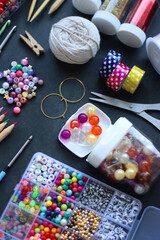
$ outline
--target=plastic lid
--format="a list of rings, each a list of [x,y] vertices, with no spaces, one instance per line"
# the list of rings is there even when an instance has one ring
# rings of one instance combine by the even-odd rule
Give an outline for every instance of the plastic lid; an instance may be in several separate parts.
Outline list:
[[[156,38],[158,37],[151,38],[151,37],[147,39],[146,44],[146,48],[148,57],[152,65],[157,72],[159,75],[160,73],[160,42],[159,44],[160,40],[158,39]]]
[[[92,152],[89,155],[86,161],[96,168],[98,168],[100,165],[109,154],[118,144],[121,140],[126,134],[131,127],[132,125],[132,123],[125,118],[121,117],[116,121],[114,125],[111,126],[106,130],[105,135],[98,145],[96,145]]]
[[[100,1],[102,0],[72,0],[72,3],[75,8],[79,11],[85,14],[92,15],[100,8],[102,2]]]
[[[130,47],[136,48],[140,48],[143,44],[144,43],[146,38],[146,34],[140,28],[135,25],[127,23],[122,23],[117,34],[117,36],[120,41],[126,45]]]
[[[120,25],[121,24],[119,20],[116,16],[109,12],[102,10],[100,10],[96,12],[92,19],[92,22],[96,25],[100,32],[104,33],[105,34],[112,35],[116,34],[119,29]]]

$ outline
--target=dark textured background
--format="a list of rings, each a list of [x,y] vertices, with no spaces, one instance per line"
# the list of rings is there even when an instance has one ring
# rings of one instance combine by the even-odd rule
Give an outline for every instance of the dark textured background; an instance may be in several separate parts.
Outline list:
[[[1,95],[0,98],[0,106],[4,106],[4,110],[9,112],[7,118],[10,118],[10,124],[17,120],[18,123],[11,135],[0,144],[0,171],[11,160],[30,135],[34,137],[32,141],[9,171],[7,175],[0,184],[0,214],[2,213],[13,192],[14,188],[19,181],[31,158],[34,153],[40,151],[44,153],[100,180],[141,200],[143,208],[152,205],[160,208],[160,179],[154,184],[149,192],[143,196],[136,196],[128,187],[112,183],[103,176],[83,159],[76,157],[59,142],[57,137],[60,130],[70,116],[80,107],[89,101],[90,93],[92,91],[100,92],[106,95],[137,103],[155,103],[160,102],[160,77],[151,66],[146,53],[145,45],[139,49],[133,49],[124,45],[118,40],[116,36],[108,36],[101,34],[101,46],[95,58],[83,65],[71,65],[58,61],[51,52],[48,43],[49,33],[52,25],[61,19],[68,16],[82,16],[91,19],[91,16],[84,15],[74,9],[70,0],[67,0],[58,11],[51,15],[47,14],[52,2],[50,2],[42,13],[31,23],[26,22],[31,1],[26,1],[19,11],[12,17],[12,24],[0,38],[0,43],[2,41],[11,28],[11,26],[17,25],[17,31],[9,41],[3,50],[0,56],[0,71],[8,69],[12,60],[19,62],[23,57],[29,57],[29,62],[33,67],[37,76],[44,80],[44,86],[37,89],[37,97],[33,99],[24,106],[20,115],[17,116],[12,113],[13,106],[8,105]],[[103,60],[110,49],[113,49],[123,54],[123,63],[131,67],[135,65],[147,71],[144,77],[134,96],[121,89],[118,93],[113,92],[104,85],[98,78],[98,72]],[[44,96],[52,92],[58,93],[59,89],[59,85],[63,79],[68,77],[76,77],[82,80],[86,88],[86,94],[82,101],[74,104],[68,104],[68,110],[64,119],[50,120],[43,116],[40,110],[40,103]],[[113,123],[121,116],[128,118],[135,126],[152,140],[156,147],[160,149],[159,132],[156,128],[146,121],[133,113],[113,107],[93,102],[98,107],[108,115]],[[45,54],[38,58],[19,37],[20,32],[23,36],[26,29],[45,49]],[[64,105],[60,102],[58,98],[51,98],[45,106],[48,114],[57,115],[64,110]],[[160,19],[160,14],[156,14],[147,33],[148,37],[157,35],[160,31],[159,23]],[[75,98],[81,95],[80,90],[77,94],[79,87],[75,82],[74,88],[71,87],[74,82],[69,82],[64,87],[64,91]],[[160,119],[160,113],[154,112],[152,115]],[[44,1],[39,0],[36,8]]]

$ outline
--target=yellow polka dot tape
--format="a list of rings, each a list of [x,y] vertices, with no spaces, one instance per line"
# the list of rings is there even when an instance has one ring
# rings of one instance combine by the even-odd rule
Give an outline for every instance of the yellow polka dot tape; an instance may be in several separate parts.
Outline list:
[[[134,66],[131,70],[123,84],[122,88],[127,91],[131,93],[132,94],[134,93],[141,81],[145,73],[145,71],[141,69],[136,66]]]

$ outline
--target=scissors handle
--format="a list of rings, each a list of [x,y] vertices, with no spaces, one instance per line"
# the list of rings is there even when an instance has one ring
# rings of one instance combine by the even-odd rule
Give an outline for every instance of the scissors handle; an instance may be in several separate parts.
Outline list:
[[[140,113],[137,114],[149,122],[153,125],[159,130],[160,130],[160,120],[157,119],[148,114],[144,111]]]

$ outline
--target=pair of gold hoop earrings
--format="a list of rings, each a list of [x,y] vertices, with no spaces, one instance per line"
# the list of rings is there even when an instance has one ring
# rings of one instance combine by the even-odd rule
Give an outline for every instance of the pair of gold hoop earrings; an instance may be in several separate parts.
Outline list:
[[[61,83],[59,87],[59,93],[51,93],[45,96],[42,101],[41,104],[41,111],[45,117],[49,118],[50,119],[57,119],[63,117],[64,117],[65,114],[67,110],[68,106],[67,102],[74,103],[78,102],[83,99],[83,98],[85,95],[85,87],[82,81],[78,79],[73,77],[69,77],[69,78],[64,79]],[[61,101],[64,101],[65,103],[65,111],[60,115],[56,117],[52,117],[47,115],[44,111],[43,108],[43,104],[48,97],[52,97],[50,96],[57,96],[61,97]],[[64,98],[64,96],[62,94],[62,86],[64,82],[68,81],[69,80],[75,80],[77,81],[82,85],[83,89],[83,95],[77,100],[71,100]]]

